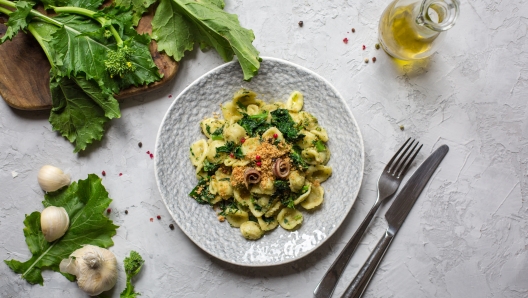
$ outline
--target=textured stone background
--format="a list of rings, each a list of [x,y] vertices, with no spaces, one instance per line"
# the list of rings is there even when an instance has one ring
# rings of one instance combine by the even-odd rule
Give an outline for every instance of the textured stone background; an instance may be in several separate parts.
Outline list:
[[[309,297],[320,278],[357,227],[375,199],[377,177],[394,150],[408,136],[418,137],[425,144],[420,160],[440,144],[448,144],[451,150],[410,214],[383,261],[366,294],[370,297],[528,297],[528,215],[526,199],[528,195],[528,65],[527,20],[528,2],[520,0],[494,1],[462,1],[460,20],[449,32],[443,46],[428,62],[418,65],[396,66],[384,52],[375,50],[378,18],[389,1],[255,1],[227,0],[226,11],[238,14],[243,25],[255,31],[255,44],[263,56],[283,58],[311,69],[328,79],[344,95],[362,130],[366,156],[364,181],[357,202],[343,225],[328,242],[305,259],[279,267],[249,269],[226,264],[211,257],[196,247],[179,229],[169,230],[171,220],[160,198],[154,178],[153,161],[144,152],[154,149],[155,136],[164,113],[176,95],[198,77],[222,62],[216,53],[195,51],[186,55],[175,80],[162,90],[129,100],[122,104],[122,118],[112,121],[102,142],[84,153],[75,156],[72,146],[51,130],[47,112],[25,112],[14,110],[0,103],[0,259],[27,259],[29,255],[22,232],[24,214],[41,209],[42,192],[36,181],[37,170],[44,164],[57,165],[72,174],[73,179],[83,179],[90,173],[107,172],[104,183],[114,201],[112,219],[120,226],[112,249],[121,260],[130,249],[138,250],[148,261],[137,281],[137,289],[146,297]],[[45,286],[31,286],[0,263],[0,297],[86,297],[78,288],[57,273],[45,271]],[[383,216],[386,205],[379,214],[351,262],[334,296],[339,296],[386,228]],[[124,288],[124,275],[122,271],[113,298]],[[363,59],[377,56],[377,63],[364,64]],[[159,214],[163,218],[150,223],[148,219]],[[296,24],[304,20],[303,29]],[[357,33],[348,33],[353,26]],[[348,36],[348,45],[341,41]],[[141,140],[144,148],[136,147]]]

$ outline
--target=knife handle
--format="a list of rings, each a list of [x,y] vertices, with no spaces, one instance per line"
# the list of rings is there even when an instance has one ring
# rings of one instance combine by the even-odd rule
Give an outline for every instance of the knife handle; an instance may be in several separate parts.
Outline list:
[[[381,261],[384,256],[394,237],[394,235],[387,230],[384,235],[380,240],[354,279],[349,285],[346,290],[340,298],[358,298],[362,296]]]
[[[314,291],[314,298],[326,298],[331,297],[338,282],[338,281],[356,249],[359,245],[360,241],[365,233],[376,212],[379,208],[381,202],[376,201],[376,204],[371,209],[353,236],[327,271],[319,283]]]

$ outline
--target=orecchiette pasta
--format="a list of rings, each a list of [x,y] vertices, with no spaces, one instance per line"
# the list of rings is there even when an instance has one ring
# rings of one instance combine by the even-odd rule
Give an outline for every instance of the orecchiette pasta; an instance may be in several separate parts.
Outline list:
[[[330,152],[327,145],[329,135],[313,115],[302,110],[304,105],[304,95],[295,90],[285,102],[264,103],[255,92],[243,89],[236,92],[232,100],[222,105],[223,120],[216,116],[202,120],[200,126],[203,133],[207,138],[192,143],[190,147],[190,158],[200,181],[190,194],[197,202],[214,206],[221,221],[225,218],[230,225],[240,229],[240,233],[247,239],[255,240],[279,226],[287,230],[292,230],[300,227],[304,219],[301,209],[312,209],[323,204],[324,189],[320,184],[328,179],[332,173],[332,168],[326,165],[330,157]]]
[[[246,239],[255,240],[261,238],[263,234],[263,232],[260,227],[259,224],[252,221],[246,221],[240,226],[240,230],[242,234]]]

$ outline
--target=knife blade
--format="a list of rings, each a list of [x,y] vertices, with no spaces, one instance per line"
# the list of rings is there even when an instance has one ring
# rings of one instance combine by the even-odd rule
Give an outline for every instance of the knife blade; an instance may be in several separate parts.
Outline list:
[[[438,166],[449,150],[448,145],[442,145],[425,160],[413,174],[411,177],[394,200],[391,206],[386,213],[385,217],[389,225],[389,229],[395,234],[399,229],[412,208],[417,199],[423,190]]]
[[[377,268],[391,243],[418,198],[435,171],[449,150],[448,145],[442,145],[431,154],[418,168],[395,198],[391,206],[386,213],[385,217],[388,222],[389,226],[384,235],[378,243],[354,279],[341,297],[344,298],[361,297],[368,285]]]

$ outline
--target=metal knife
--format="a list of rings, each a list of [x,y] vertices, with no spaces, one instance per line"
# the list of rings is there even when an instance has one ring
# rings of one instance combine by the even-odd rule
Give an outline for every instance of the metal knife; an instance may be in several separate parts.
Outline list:
[[[384,235],[378,243],[361,269],[340,298],[354,298],[361,297],[368,285],[377,268],[391,243],[417,199],[440,163],[450,149],[447,145],[442,145],[426,159],[414,173],[394,200],[391,206],[385,215],[387,221],[389,226]]]

